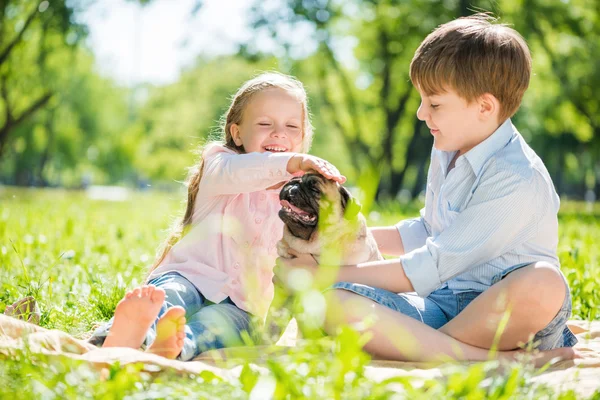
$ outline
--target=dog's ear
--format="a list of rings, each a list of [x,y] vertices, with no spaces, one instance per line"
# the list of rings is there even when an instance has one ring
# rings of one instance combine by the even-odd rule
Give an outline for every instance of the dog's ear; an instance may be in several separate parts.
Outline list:
[[[339,184],[339,191],[340,193],[342,206],[344,210],[344,218],[350,220],[355,219],[361,210],[361,205],[358,200],[353,197],[346,188]]]

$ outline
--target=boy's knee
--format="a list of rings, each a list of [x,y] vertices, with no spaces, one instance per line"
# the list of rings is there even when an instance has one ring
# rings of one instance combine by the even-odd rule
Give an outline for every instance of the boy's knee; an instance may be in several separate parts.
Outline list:
[[[341,289],[336,289],[332,290],[328,290],[324,295],[327,308],[325,322],[323,328],[327,334],[331,335],[335,334],[338,327],[345,324],[351,324],[352,314],[350,311],[347,303],[357,296],[355,293]]]
[[[560,271],[556,266],[546,262],[538,262],[527,267],[522,278],[526,281],[524,286],[534,290],[533,294],[539,293],[542,294],[550,294],[555,297],[562,293],[563,300],[566,293],[566,288],[564,280]]]
[[[350,315],[355,308],[353,304],[355,302],[360,301],[363,297],[353,292],[347,290],[341,289],[333,289],[335,290],[330,290],[324,293],[325,300],[327,307],[328,312],[333,313],[337,315]]]
[[[562,306],[566,295],[566,285],[563,276],[556,266],[545,262],[539,262],[524,268],[516,278],[512,284],[518,288],[517,293],[519,300],[516,302],[518,306],[525,306],[529,309],[535,309],[539,320],[546,324],[550,322],[558,312]],[[545,325],[540,327],[541,330]]]

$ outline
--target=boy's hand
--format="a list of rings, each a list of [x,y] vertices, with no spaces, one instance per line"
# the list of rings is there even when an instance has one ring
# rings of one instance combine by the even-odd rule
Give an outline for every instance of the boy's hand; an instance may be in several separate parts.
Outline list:
[[[274,270],[275,277],[278,281],[283,282],[285,286],[287,286],[288,276],[291,271],[297,268],[306,270],[314,277],[318,269],[318,265],[314,258],[309,254],[297,254],[290,249],[290,253],[296,257],[291,259],[285,258],[277,258]]]
[[[304,154],[295,154],[289,161],[287,167],[287,171],[292,174],[301,171],[305,172],[314,171],[324,176],[325,178],[330,179],[342,184],[346,181],[346,177],[342,175],[337,168],[327,161],[315,156]]]
[[[322,290],[330,286],[338,280],[339,267],[319,266],[312,255],[308,254],[298,254],[293,251],[289,252],[297,258],[288,259],[284,258],[278,258],[274,270],[275,277],[273,278],[274,283],[283,283],[284,287],[289,287],[289,274],[295,270],[303,270],[309,273],[312,278],[312,287],[317,289]]]

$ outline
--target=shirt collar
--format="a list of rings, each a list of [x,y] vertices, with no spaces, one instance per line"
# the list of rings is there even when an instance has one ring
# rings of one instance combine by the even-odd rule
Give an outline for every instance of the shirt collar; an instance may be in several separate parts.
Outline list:
[[[515,133],[516,131],[509,117],[492,135],[467,152],[464,156],[471,166],[476,176],[478,175],[486,162],[498,151],[507,145]]]
[[[451,161],[454,157],[456,153],[456,151],[452,151],[450,152],[446,151],[438,150],[434,148],[434,150],[437,154],[439,158],[439,166],[443,176],[447,175],[448,168]]]

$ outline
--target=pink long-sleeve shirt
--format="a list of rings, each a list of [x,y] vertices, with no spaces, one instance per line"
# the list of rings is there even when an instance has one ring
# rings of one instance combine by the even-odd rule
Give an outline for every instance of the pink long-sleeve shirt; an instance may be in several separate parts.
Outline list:
[[[293,177],[287,170],[287,165],[293,153],[259,153],[239,154],[219,144],[211,144],[203,152],[204,169],[195,203],[190,231],[174,245],[160,265],[151,274],[150,279],[168,272],[177,272],[192,282],[205,298],[215,303],[219,303],[228,297],[240,308],[261,318],[265,317],[273,297],[273,268],[277,257],[276,244],[283,234],[283,223],[278,216],[280,208],[279,189],[266,189]]]

